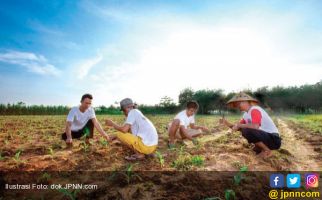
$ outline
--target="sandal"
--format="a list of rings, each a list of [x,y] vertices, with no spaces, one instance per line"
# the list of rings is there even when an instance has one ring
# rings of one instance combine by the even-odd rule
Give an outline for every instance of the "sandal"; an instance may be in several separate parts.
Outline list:
[[[112,144],[118,145],[121,145],[122,143],[118,140],[114,140],[113,139]]]
[[[156,158],[158,156],[154,153],[150,153],[152,154],[147,154],[146,157],[149,158]]]
[[[146,157],[145,156],[141,157],[138,157],[137,154],[134,154],[130,156],[126,156],[125,159],[128,161],[133,161],[142,160]]]

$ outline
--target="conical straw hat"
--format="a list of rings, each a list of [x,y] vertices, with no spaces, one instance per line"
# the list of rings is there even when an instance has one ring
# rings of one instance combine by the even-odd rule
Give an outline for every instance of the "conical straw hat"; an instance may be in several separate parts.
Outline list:
[[[230,99],[226,104],[230,107],[235,107],[235,103],[237,102],[248,101],[252,102],[259,103],[258,100],[257,100],[249,95],[243,92],[241,92],[237,94]]]

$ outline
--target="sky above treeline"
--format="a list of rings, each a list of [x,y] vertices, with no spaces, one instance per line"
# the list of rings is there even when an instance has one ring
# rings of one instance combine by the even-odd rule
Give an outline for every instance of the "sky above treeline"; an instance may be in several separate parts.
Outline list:
[[[140,104],[157,104],[163,96],[168,96],[177,101],[179,92],[183,89],[189,87],[195,90],[202,89],[223,89],[225,93],[268,86],[297,86],[305,84],[313,84],[322,80],[322,1],[303,0],[237,1],[212,0],[159,1],[76,1],[9,0],[0,2],[0,103],[13,103],[22,101],[28,104],[65,105],[71,106],[79,103],[82,94],[91,93],[94,97],[94,105],[110,105],[126,97],[130,97]]]

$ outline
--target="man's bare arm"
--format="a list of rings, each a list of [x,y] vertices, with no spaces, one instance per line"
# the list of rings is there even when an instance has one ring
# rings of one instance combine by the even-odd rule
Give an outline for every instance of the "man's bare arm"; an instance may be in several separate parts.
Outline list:
[[[110,140],[109,136],[105,133],[105,132],[96,118],[93,118],[92,121],[94,125],[94,126],[98,131],[105,139]]]
[[[230,128],[233,128],[234,126],[235,125],[229,122],[229,121],[224,118],[220,119],[219,122],[220,124],[224,124],[226,126]]]
[[[199,130],[199,129],[203,131],[208,131],[208,128],[207,127],[195,125],[194,123],[191,123],[190,126],[192,129]]]
[[[111,120],[107,119],[109,120],[106,120],[106,125],[110,126],[117,130],[121,132],[126,133],[130,131],[131,125],[129,124],[125,124],[121,126],[115,123]]]
[[[255,129],[259,129],[260,125],[259,127],[259,124],[240,124],[239,122],[238,126],[239,130],[241,128],[248,128]]]
[[[201,129],[203,127],[199,126],[198,126],[193,123],[191,123],[190,126],[190,128],[195,129]]]

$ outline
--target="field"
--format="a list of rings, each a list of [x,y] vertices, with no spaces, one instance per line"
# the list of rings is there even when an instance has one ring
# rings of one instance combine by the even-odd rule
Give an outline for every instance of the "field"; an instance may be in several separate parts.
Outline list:
[[[300,127],[306,129],[307,129],[313,132],[314,133],[322,134],[322,115],[295,115],[290,118],[290,119]]]
[[[140,185],[133,191],[125,186],[131,182],[132,172],[179,172],[185,173],[196,172],[230,171],[236,173],[263,171],[322,171],[322,115],[311,115],[305,116],[301,115],[283,116],[273,117],[278,126],[282,139],[282,146],[280,150],[273,152],[273,157],[266,159],[258,158],[247,143],[241,136],[239,132],[232,132],[228,129],[218,124],[219,116],[198,116],[196,120],[198,124],[207,126],[211,129],[211,133],[204,134],[199,140],[199,145],[194,145],[190,142],[184,142],[172,151],[167,149],[167,137],[166,125],[173,116],[168,115],[148,116],[157,128],[159,136],[159,147],[155,156],[138,162],[131,163],[123,159],[132,152],[118,144],[110,144],[102,139],[96,131],[94,137],[89,146],[82,140],[74,140],[74,148],[68,149],[65,144],[59,137],[64,130],[65,116],[0,116],[0,171],[4,172],[27,171],[42,172],[46,175],[47,173],[61,171],[96,171],[109,172],[124,171],[127,178],[123,185],[118,185],[118,190],[108,192],[108,197],[130,199],[140,191],[140,195],[146,195],[150,194],[147,189],[141,189],[148,187],[149,191],[154,189],[154,195],[166,195],[159,193],[163,190],[170,190],[166,183],[163,189],[153,187],[164,182],[152,182],[150,186]],[[237,188],[233,191],[218,193],[206,188],[198,194],[197,198],[205,198],[211,196],[216,196],[224,198],[224,195],[233,195],[247,199],[247,192]],[[98,116],[98,119],[102,124],[107,133],[111,134],[116,133],[104,125],[103,121],[108,117],[119,123],[123,122],[124,116]],[[232,121],[237,121],[239,117],[231,115],[228,119]],[[67,198],[63,192],[56,195],[61,198]],[[94,195],[106,195],[103,190]],[[199,184],[193,182],[193,178],[188,180],[192,184]],[[223,190],[222,187],[217,186],[217,190]],[[178,193],[183,197],[187,193]],[[222,185],[230,186],[223,181]],[[90,194],[84,194],[86,198]],[[173,186],[177,190],[177,186]]]

